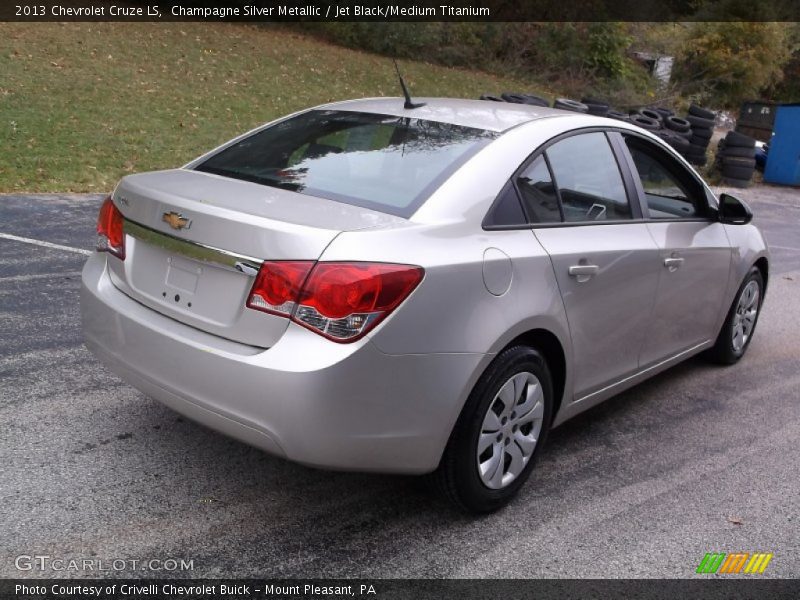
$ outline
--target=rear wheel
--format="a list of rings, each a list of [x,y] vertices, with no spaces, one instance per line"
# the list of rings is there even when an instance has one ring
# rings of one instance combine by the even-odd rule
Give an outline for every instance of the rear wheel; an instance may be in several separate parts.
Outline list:
[[[461,508],[474,513],[485,513],[499,509],[511,500],[528,478],[537,455],[545,440],[552,416],[553,396],[551,377],[545,361],[535,349],[516,345],[500,354],[478,381],[455,426],[435,477],[442,491]]]
[[[763,299],[764,280],[758,267],[753,267],[739,289],[714,346],[709,350],[709,358],[721,364],[734,364],[743,356],[752,338],[755,328]]]

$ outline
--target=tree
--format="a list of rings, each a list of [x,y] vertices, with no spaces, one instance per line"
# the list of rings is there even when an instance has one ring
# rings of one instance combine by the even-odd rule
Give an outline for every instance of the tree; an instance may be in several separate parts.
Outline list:
[[[684,94],[692,95],[699,101],[727,107],[736,107],[742,100],[758,97],[762,90],[776,85],[783,78],[783,68],[791,56],[791,47],[788,24],[773,22],[698,22],[691,26],[684,50],[679,54],[674,75]]]

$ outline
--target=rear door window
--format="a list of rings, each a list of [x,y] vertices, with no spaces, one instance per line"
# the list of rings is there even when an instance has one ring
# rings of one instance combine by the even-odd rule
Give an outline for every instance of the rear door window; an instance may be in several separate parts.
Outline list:
[[[497,137],[497,132],[419,119],[358,112],[314,110],[293,117],[253,134],[215,154],[197,166],[198,170],[361,206],[408,218],[440,184],[481,148]]]
[[[631,208],[618,164],[605,134],[601,132],[592,132],[572,136],[555,143],[545,151],[559,194],[565,221],[570,222],[620,220],[632,219]]]

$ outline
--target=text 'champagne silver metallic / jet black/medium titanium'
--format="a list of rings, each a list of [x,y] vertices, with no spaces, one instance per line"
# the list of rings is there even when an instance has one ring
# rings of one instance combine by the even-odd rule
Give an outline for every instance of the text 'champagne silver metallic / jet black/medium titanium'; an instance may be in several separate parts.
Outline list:
[[[192,419],[281,457],[324,468],[417,474],[432,473],[452,500],[472,512],[487,512],[504,505],[526,480],[550,429],[603,400],[701,351],[721,363],[736,363],[751,342],[768,280],[768,250],[746,204],[731,196],[716,198],[689,165],[658,138],[632,125],[593,116],[522,105],[426,98],[424,106],[405,110],[402,98],[343,101],[290,115],[241,136],[178,169],[125,176],[103,206],[98,221],[98,250],[84,267],[81,303],[86,344],[109,368],[138,389]]]

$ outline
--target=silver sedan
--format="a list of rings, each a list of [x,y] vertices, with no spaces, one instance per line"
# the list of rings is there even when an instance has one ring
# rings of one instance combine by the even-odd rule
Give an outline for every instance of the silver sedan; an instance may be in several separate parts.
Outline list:
[[[190,418],[274,454],[309,465],[338,469],[435,475],[446,494],[467,511],[488,512],[507,503],[526,481],[549,429],[617,393],[701,351],[725,365],[739,361],[751,341],[768,280],[769,252],[746,204],[729,195],[717,198],[680,156],[653,135],[622,122],[546,108],[476,101],[425,99],[425,105],[405,109],[402,99],[386,98],[328,104],[283,118],[247,133],[177,169],[126,176],[102,206],[98,222],[98,250],[84,267],[81,303],[86,344],[115,373],[145,393]]]

